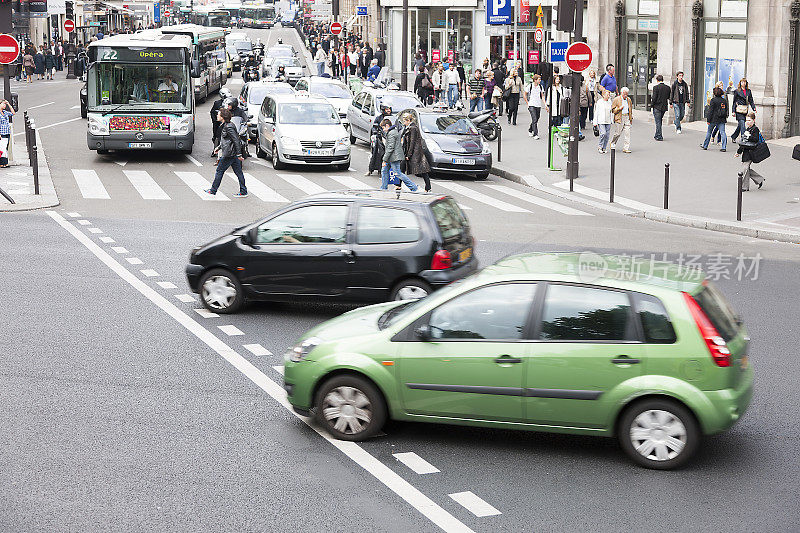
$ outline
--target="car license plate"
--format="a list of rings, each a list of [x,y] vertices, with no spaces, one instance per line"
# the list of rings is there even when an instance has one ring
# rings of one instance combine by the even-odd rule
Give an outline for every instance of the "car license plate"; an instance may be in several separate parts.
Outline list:
[[[477,163],[474,159],[460,158],[453,158],[452,162],[454,163],[452,164],[474,165]]]
[[[459,262],[464,262],[471,258],[472,253],[472,249],[471,248],[467,248],[459,253]]]
[[[136,143],[129,143],[129,148],[151,148],[151,143],[147,142],[140,142]]]
[[[325,149],[305,149],[304,151],[306,155],[315,156],[333,156],[333,150]]]

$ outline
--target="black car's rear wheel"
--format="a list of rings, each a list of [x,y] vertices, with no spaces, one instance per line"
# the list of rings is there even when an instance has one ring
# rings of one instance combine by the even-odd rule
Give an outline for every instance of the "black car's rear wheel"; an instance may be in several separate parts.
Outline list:
[[[429,295],[432,291],[430,284],[419,278],[405,280],[399,283],[392,289],[391,296],[391,300],[412,300],[424,298]]]
[[[634,462],[648,468],[664,470],[676,468],[688,461],[697,449],[700,438],[700,431],[694,416],[684,407],[676,402],[664,399],[652,399],[638,402],[629,407],[620,420],[618,428],[618,439],[623,449]]]
[[[345,374],[332,377],[319,388],[314,402],[316,420],[334,437],[341,440],[358,441],[372,437],[382,429],[386,419],[386,404],[382,395],[373,384],[360,376]]]
[[[234,313],[240,309],[244,302],[244,295],[241,285],[236,277],[228,271],[223,269],[212,269],[204,274],[200,281],[200,295],[203,305],[211,311],[225,314]]]

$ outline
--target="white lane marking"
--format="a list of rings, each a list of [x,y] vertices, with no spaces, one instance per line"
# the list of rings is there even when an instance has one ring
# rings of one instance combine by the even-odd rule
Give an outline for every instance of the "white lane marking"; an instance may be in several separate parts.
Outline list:
[[[51,101],[52,102],[49,102],[33,106],[27,108],[27,110],[30,110],[43,107],[49,105],[56,103]]]
[[[146,277],[157,277],[159,276],[158,272],[152,269],[141,269],[140,272]]]
[[[450,497],[478,517],[492,516],[501,514],[501,512],[470,491],[466,491],[464,492],[449,494]]]
[[[196,172],[183,172],[175,171],[175,174],[194,192],[203,200],[208,201],[230,201],[230,199],[223,193],[219,191],[213,196],[205,192],[206,189],[210,189],[211,183]]]
[[[257,158],[250,158],[249,161],[253,163],[262,166],[267,167],[271,166],[268,163]]]
[[[243,80],[240,78],[229,78],[227,82],[233,85],[238,85],[243,84]]]
[[[79,104],[80,105],[75,105],[71,107],[70,106],[70,110],[75,109],[80,109],[81,105]]]
[[[83,197],[89,199],[111,199],[97,174],[94,170],[80,169],[71,169],[73,175]]]
[[[298,174],[276,174],[288,183],[296,187],[307,194],[315,194],[323,192],[326,192],[326,189]]]
[[[134,257],[126,257],[125,259],[129,264],[134,265],[139,265],[144,263],[141,259]]]
[[[415,453],[413,452],[405,452],[403,453],[398,453],[392,454],[395,458],[410,468],[416,473],[421,475],[424,474],[437,473],[441,471]]]
[[[277,365],[275,366],[271,367],[280,374],[283,375],[284,375],[284,366],[282,365]]]
[[[202,163],[192,156],[188,154],[185,154],[186,158],[190,161],[196,166],[201,167],[203,166]]]
[[[193,310],[199,315],[204,318],[215,318],[219,317],[219,315],[208,310],[203,308],[198,308]]]
[[[244,335],[244,332],[239,329],[233,325],[223,325],[218,327],[222,332],[229,336],[237,336]]]
[[[189,294],[176,294],[175,298],[184,303],[188,303],[196,301],[194,296]]]
[[[100,241],[104,243],[113,243],[117,242],[112,238],[107,236],[103,236],[99,237]]]
[[[103,230],[99,228],[93,227],[91,227],[87,229],[90,233],[95,234],[103,233]]]
[[[256,356],[268,356],[273,354],[260,344],[247,344],[242,346]]]
[[[659,210],[662,208],[652,205],[646,204],[630,199],[619,196],[615,194],[614,203],[639,211],[650,211]],[[609,192],[591,188],[578,184],[574,184],[574,192],[602,200],[609,200]],[[569,180],[565,180],[553,184],[553,186],[563,190],[569,190]]]
[[[114,163],[120,166],[124,167],[127,163],[127,161],[123,161],[115,160]]]
[[[472,208],[463,204],[459,203],[458,204],[461,209],[468,210],[472,210]]]
[[[248,192],[254,195],[261,200],[266,202],[285,203],[290,201],[248,173],[244,173],[246,185]],[[227,172],[226,175],[238,183],[238,179],[233,172]]]
[[[457,183],[440,181],[438,185],[464,196],[507,212],[512,212],[529,213],[530,211],[491,197],[462,185]]]
[[[363,182],[357,179],[350,176],[341,176],[332,175],[327,176],[348,188],[353,189],[377,189],[379,186],[370,186]]]
[[[485,184],[485,186],[497,191],[507,194],[521,200],[568,215],[575,216],[594,216],[590,213],[586,212],[556,203],[515,189],[508,186],[496,184]]]
[[[333,446],[348,457],[408,503],[437,526],[448,533],[474,533],[472,530],[356,443],[336,440],[327,434],[320,428],[314,427],[309,420],[295,413],[291,407],[281,386],[259,370],[251,363],[195,320],[139,279],[57,213],[49,210],[48,215],[58,224],[67,231],[116,274],[238,370],[248,379]]]
[[[128,252],[128,250],[124,247],[118,246],[115,246],[110,248],[116,253],[121,254],[127,254]]]
[[[88,220],[82,219],[77,221],[78,223],[79,224],[83,226],[91,225],[91,222]]]
[[[51,124],[44,126],[37,126],[37,131],[39,131],[53,127],[76,121],[78,120],[82,120],[80,116],[76,118],[70,119],[63,121]],[[23,132],[15,133],[14,136],[25,134],[24,130]]]
[[[71,213],[67,213],[67,215],[73,218],[77,218],[81,216],[79,213],[75,212],[69,212]]]
[[[147,171],[135,170],[124,170],[123,172],[127,178],[143,199],[150,200],[169,200],[170,198],[167,194],[156,182]]]
[[[176,289],[177,287],[174,283],[166,281],[161,281],[156,283],[163,289]]]

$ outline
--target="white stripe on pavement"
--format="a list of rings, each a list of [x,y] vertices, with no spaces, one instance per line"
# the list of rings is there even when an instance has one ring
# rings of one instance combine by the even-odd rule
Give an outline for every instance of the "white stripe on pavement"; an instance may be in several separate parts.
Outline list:
[[[423,474],[437,473],[441,471],[415,453],[413,452],[405,452],[403,453],[397,453],[393,454],[394,457],[418,474],[422,475]]]
[[[70,119],[51,124],[44,126],[37,126],[36,128],[37,132],[42,130],[61,125],[79,120],[82,120],[80,116],[76,118]],[[20,132],[13,135],[16,136],[21,135],[25,133],[24,131]]]
[[[277,176],[306,193],[307,194],[314,194],[326,192],[326,189],[298,174],[277,174]]]
[[[341,441],[335,439],[303,417],[295,413],[287,399],[285,390],[227,344],[135,276],[75,227],[54,211],[47,211],[48,215],[60,226],[82,244],[111,270],[151,302],[235,368],[245,377],[289,412],[306,424],[328,443],[337,449],[395,493],[434,524],[448,533],[472,533],[471,529],[355,442]]]
[[[277,365],[272,367],[275,371],[282,375],[284,375],[284,366],[282,365]]]
[[[634,200],[619,196],[615,194],[614,199],[614,203],[639,211],[649,211],[660,210],[660,207],[642,203]],[[609,197],[608,192],[591,188],[578,184],[574,184],[574,192],[595,198],[608,201]],[[569,179],[553,184],[553,186],[563,190],[569,190]]]
[[[123,170],[124,174],[143,199],[150,200],[169,200],[170,198],[166,193],[156,182],[147,171],[133,170]]]
[[[266,162],[258,158],[250,158],[249,161],[255,164],[257,164],[261,166],[269,167],[270,165]]]
[[[188,154],[185,154],[186,158],[190,161],[196,166],[201,167],[203,166],[197,159],[192,156]]]
[[[148,277],[158,277],[159,275],[156,270],[150,269],[143,269],[139,271],[145,276]]]
[[[247,344],[242,346],[256,356],[268,356],[273,354],[260,344]]]
[[[115,241],[113,238],[106,236],[103,236],[99,237],[100,241],[104,243],[115,243]]]
[[[33,106],[27,108],[28,111],[38,108],[40,108],[45,106],[54,104],[56,102],[48,102],[46,103]]]
[[[161,281],[156,283],[163,289],[176,289],[177,287],[174,283],[166,281]]]
[[[136,257],[126,257],[125,259],[129,264],[133,265],[137,265],[144,264],[142,260]]]
[[[257,179],[249,173],[244,173],[246,186],[249,193],[254,195],[261,200],[266,202],[281,203],[289,202],[290,201]],[[232,179],[238,184],[238,179],[233,172],[227,172],[226,175]]]
[[[73,175],[83,197],[87,199],[111,199],[102,182],[94,170],[78,169],[71,169]]]
[[[221,192],[217,191],[216,195],[210,195],[204,191],[211,188],[211,183],[200,174],[196,172],[183,172],[175,171],[175,174],[194,192],[203,200],[208,201],[230,201],[230,199]]]
[[[351,189],[378,189],[378,186],[370,186],[359,180],[350,176],[342,176],[330,175],[328,177],[347,187]]]
[[[495,184],[484,184],[488,187],[499,192],[505,193],[518,199],[524,201],[571,216],[593,216],[592,214],[569,207],[520,191],[508,186]]]
[[[466,491],[464,492],[449,494],[450,497],[478,517],[492,516],[501,514],[501,512],[470,491]]]
[[[174,297],[184,303],[188,303],[193,302],[195,301],[195,297],[193,295],[187,294],[178,294]]]
[[[119,254],[126,254],[129,252],[128,251],[125,247],[117,246],[115,247],[111,247],[111,249],[115,252]]]
[[[90,225],[91,225],[91,222],[88,220],[82,219],[77,221],[79,225],[85,226]]]
[[[239,329],[233,325],[223,325],[218,327],[222,332],[229,336],[235,336],[244,335],[244,332]]]
[[[452,182],[440,181],[436,183],[442,187],[477,201],[491,206],[507,212],[512,212],[529,213],[530,211],[491,197],[462,185]]]
[[[90,233],[95,234],[103,233],[103,230],[99,228],[93,227],[91,227],[87,229]]]
[[[219,317],[219,315],[208,310],[203,308],[197,308],[193,310],[199,315],[204,318],[215,318]]]
[[[67,215],[73,218],[78,218],[81,216],[80,213],[74,212],[71,212],[67,213]]]

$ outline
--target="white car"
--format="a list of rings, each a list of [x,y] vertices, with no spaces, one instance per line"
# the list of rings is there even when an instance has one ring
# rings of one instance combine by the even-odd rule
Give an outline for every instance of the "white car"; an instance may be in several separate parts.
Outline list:
[[[315,76],[301,78],[295,85],[295,92],[306,91],[313,96],[318,96],[326,98],[336,109],[346,129],[349,124],[347,113],[352,100],[352,94],[347,85],[340,81],[330,78]]]
[[[256,139],[258,134],[258,118],[260,110],[264,100],[268,94],[292,94],[295,92],[288,83],[265,80],[245,83],[239,96],[240,101],[247,111],[251,118],[248,122],[248,134],[251,141]]]
[[[275,58],[274,60],[268,68],[265,75],[274,78],[279,78],[279,69],[282,65],[289,84],[294,85],[302,78],[304,74],[302,65],[300,61],[297,57],[293,57],[289,58]]]
[[[274,95],[268,94],[261,107],[258,117],[257,157],[271,157],[274,169],[279,170],[289,165],[335,165],[339,171],[347,170],[350,165],[351,149],[347,131],[342,124],[337,111],[325,98],[305,94],[285,95]]]

